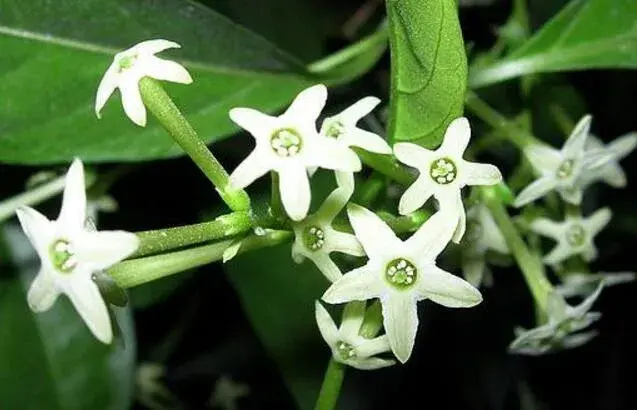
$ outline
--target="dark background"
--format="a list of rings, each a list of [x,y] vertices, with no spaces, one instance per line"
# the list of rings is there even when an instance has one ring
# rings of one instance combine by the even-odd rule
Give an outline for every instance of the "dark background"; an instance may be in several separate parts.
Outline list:
[[[348,370],[340,403],[342,409],[374,410],[400,408],[471,409],[637,409],[637,397],[634,386],[636,331],[633,303],[637,289],[633,283],[604,290],[595,308],[604,314],[597,326],[601,335],[582,348],[541,357],[510,356],[506,351],[516,325],[532,325],[531,298],[517,269],[495,269],[495,288],[484,290],[484,302],[476,308],[464,310],[446,309],[427,302],[420,303],[421,325],[412,359],[405,365],[372,372]],[[243,313],[236,292],[225,277],[221,264],[214,264],[188,274],[183,281],[170,278],[152,292],[167,293],[160,303],[136,310],[139,360],[166,361],[168,370],[166,382],[188,409],[204,408],[217,378],[224,374],[251,386],[251,394],[239,402],[239,409],[290,409],[295,407],[274,364],[267,355]],[[493,87],[485,94],[500,111],[515,115],[524,104],[531,106],[536,117],[536,133],[545,140],[554,141],[561,137],[554,125],[547,125],[546,108],[548,100],[559,99],[577,115],[588,112],[594,115],[593,130],[605,142],[637,128],[634,112],[637,78],[633,71],[593,71],[543,76],[527,98],[521,97],[517,81]],[[209,184],[188,159],[176,159],[138,165],[124,179],[115,184],[111,192],[126,212],[103,214],[100,226],[141,230],[192,223],[205,212],[219,207],[219,201]],[[286,27],[267,24],[269,16],[298,12],[281,6],[286,0],[226,0],[207,3],[309,61],[352,42],[343,33],[343,24],[366,3],[362,1],[295,0],[300,12],[314,17],[310,28],[289,19]],[[591,210],[605,204],[614,210],[613,220],[596,241],[601,255],[592,267],[609,271],[636,269],[633,258],[637,220],[634,213],[637,172],[634,155],[622,162],[629,179],[628,188],[618,191],[602,184],[587,192],[585,209]],[[511,9],[510,1],[495,1],[491,6],[461,7],[461,21],[466,42],[476,50],[487,49],[495,40],[497,27],[503,24]],[[387,102],[388,54],[367,75],[346,86],[332,91],[328,114],[365,95],[377,95]],[[215,154],[232,170],[252,146],[249,136],[243,135],[214,145]],[[0,197],[19,191],[33,168],[1,166]],[[560,7],[561,1],[529,1],[535,28]],[[317,334],[316,346],[306,346],[309,361],[327,362],[328,354]],[[382,4],[354,37],[371,30],[382,17]],[[289,36],[289,30],[304,29],[298,36]],[[566,89],[575,90],[577,97],[562,92]]]

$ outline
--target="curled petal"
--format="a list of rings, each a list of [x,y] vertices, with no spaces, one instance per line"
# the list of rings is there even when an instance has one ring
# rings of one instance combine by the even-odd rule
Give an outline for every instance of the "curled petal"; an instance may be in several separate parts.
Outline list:
[[[129,50],[133,50],[136,52],[147,55],[153,55],[163,51],[167,49],[174,48],[180,48],[181,46],[177,43],[168,40],[160,39],[155,39],[151,40],[147,40],[137,44]]]
[[[321,335],[327,344],[332,348],[338,341],[339,337],[339,333],[335,323],[330,315],[324,307],[319,301],[315,301],[315,316],[318,326]]]

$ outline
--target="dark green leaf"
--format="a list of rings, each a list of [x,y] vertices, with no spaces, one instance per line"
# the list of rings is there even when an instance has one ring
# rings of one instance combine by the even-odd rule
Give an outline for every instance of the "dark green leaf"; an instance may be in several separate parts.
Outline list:
[[[413,141],[430,148],[435,147],[439,144],[446,128],[451,121],[462,114],[467,83],[467,66],[465,50],[459,24],[455,0],[424,1],[420,0],[387,0],[387,8],[390,24],[390,41],[392,60],[392,83],[389,134],[393,141]]]
[[[575,0],[570,3],[519,49],[505,59],[489,67],[472,70],[470,80],[471,87],[479,87],[521,76],[535,73],[602,68],[637,68],[637,26],[635,22],[637,14],[637,3],[633,0]]]
[[[274,112],[290,101],[299,90],[315,82],[340,83],[366,71],[380,55],[377,47],[358,50],[371,57],[363,67],[355,55],[346,60],[352,62],[343,77],[333,77],[328,66],[324,71],[309,73],[296,61],[259,36],[236,25],[214,11],[186,0],[142,2],[115,0],[60,1],[53,3],[44,0],[30,1],[9,0],[3,3],[0,19],[0,104],[0,161],[12,163],[44,164],[66,161],[78,156],[87,162],[110,161],[138,161],[182,155],[181,151],[153,119],[146,128],[136,127],[126,118],[116,96],[107,105],[99,122],[93,113],[94,97],[100,78],[112,60],[112,54],[137,42],[151,38],[166,38],[180,43],[184,49],[166,52],[164,56],[183,62],[190,70],[195,82],[192,86],[168,85],[169,92],[207,142],[216,141],[237,131],[226,112],[234,106],[249,106],[267,112]]]
[[[124,340],[115,340],[112,346],[104,345],[95,339],[66,297],[61,296],[50,311],[39,314],[32,313],[26,302],[26,292],[39,263],[29,245],[16,229],[6,229],[11,243],[11,254],[18,259],[17,268],[20,272],[13,275],[6,274],[9,267],[3,264],[3,275],[0,280],[0,408],[18,410],[42,409],[53,410],[122,410],[130,407],[133,395],[135,343],[130,310],[117,309],[118,322],[123,332]]]

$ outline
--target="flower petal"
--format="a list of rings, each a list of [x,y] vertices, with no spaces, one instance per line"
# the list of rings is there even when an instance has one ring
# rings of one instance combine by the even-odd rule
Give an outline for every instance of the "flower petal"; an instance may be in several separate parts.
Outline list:
[[[147,118],[146,109],[143,103],[139,88],[139,78],[129,78],[128,76],[123,78],[119,85],[122,103],[124,110],[129,119],[139,126],[145,127]]]
[[[393,145],[394,155],[400,162],[420,170],[428,170],[431,162],[435,157],[435,152],[412,143],[397,143]]]
[[[15,211],[24,232],[35,249],[43,262],[49,260],[49,248],[54,233],[54,226],[48,219],[33,208],[22,206]]]
[[[111,343],[113,335],[109,313],[96,284],[87,276],[78,276],[77,278],[66,282],[64,286],[64,291],[71,301],[77,311],[96,338],[102,342],[107,344]]]
[[[334,261],[332,261],[328,254],[324,252],[319,251],[311,253],[304,253],[303,255],[310,259],[327,279],[331,282],[335,282],[343,277],[343,275],[341,271]]]
[[[496,166],[490,164],[476,163],[465,161],[462,167],[464,184],[471,186],[480,185],[493,185],[502,181],[502,176],[499,170]]]
[[[337,118],[349,125],[354,125],[362,118],[369,114],[382,101],[378,97],[368,96],[359,100],[353,104],[337,115],[331,118]],[[329,122],[327,118],[325,122]]]
[[[189,84],[193,82],[192,78],[188,71],[180,64],[176,62],[155,57],[149,57],[148,61],[144,61],[144,72],[147,76],[158,80],[167,81],[184,84]]]
[[[607,149],[612,152],[617,160],[619,160],[625,157],[633,151],[637,146],[637,133],[632,132],[618,137],[614,140],[608,144]]]
[[[447,307],[472,307],[478,304],[482,301],[482,295],[478,290],[466,281],[448,272],[441,269],[434,265],[430,265],[424,272],[419,272],[419,276],[416,285],[417,294],[419,299],[430,299],[434,302]]]
[[[353,193],[355,188],[355,178],[353,172],[339,171],[335,171],[335,177],[338,187],[343,189],[350,193],[350,197]]]
[[[407,188],[401,197],[399,203],[399,213],[402,215],[406,215],[415,211],[424,205],[426,201],[430,198],[434,191],[432,181],[428,178],[423,176],[419,176],[414,183]]]
[[[453,214],[457,215],[457,223],[451,239],[455,243],[460,243],[465,233],[466,229],[466,213],[462,199],[461,194],[458,189],[456,192],[456,205],[453,211],[452,216]]]
[[[561,152],[543,143],[538,143],[536,144],[532,144],[524,148],[524,154],[535,170],[543,174],[553,174],[563,160]]]
[[[600,209],[588,217],[584,219],[584,223],[589,231],[591,236],[597,235],[601,230],[605,228],[610,221],[612,217],[612,213],[609,207],[604,208]]]
[[[583,301],[578,305],[572,309],[572,316],[579,318],[583,317],[586,313],[590,311],[596,301],[599,297],[604,287],[604,283],[605,282],[601,281],[593,293],[592,293]]]
[[[462,263],[462,272],[464,277],[468,283],[477,288],[481,286],[483,280],[486,263],[484,257],[472,257],[470,258],[463,258]]]
[[[263,161],[262,154],[261,156],[257,150],[254,150],[242,161],[232,173],[229,178],[229,184],[235,189],[242,189],[253,183],[257,179],[261,177],[269,171],[271,170],[271,166],[267,161]]]
[[[181,46],[177,43],[170,41],[162,39],[154,39],[152,40],[147,40],[137,44],[132,49],[137,52],[148,55],[153,55],[170,48],[180,48]]]
[[[569,307],[563,297],[557,291],[553,291],[548,294],[547,299],[547,311],[549,318],[552,323],[560,323],[568,319],[568,315]]]
[[[616,163],[609,163],[600,170],[599,171],[599,176],[604,182],[613,187],[618,188],[624,188],[627,184],[627,178],[625,173],[621,167]]]
[[[381,299],[384,326],[388,340],[393,352],[401,363],[405,363],[411,355],[415,341],[418,325],[417,307],[416,302],[410,294],[406,293],[393,293],[386,296]]]
[[[589,134],[592,117],[591,115],[584,115],[576,125],[562,148],[562,155],[568,158],[577,156],[584,151],[585,145]]]
[[[347,188],[338,188],[332,191],[314,214],[314,218],[319,220],[325,224],[330,224],[333,220],[341,211],[345,206],[352,194],[352,192]]]
[[[365,316],[366,305],[366,301],[353,301],[346,304],[344,308],[342,320],[339,329],[340,335],[347,340],[354,340],[359,338],[359,332]],[[360,357],[359,353],[357,348],[357,353]]]
[[[562,347],[565,349],[571,349],[579,347],[587,343],[597,336],[600,332],[593,330],[588,332],[570,335],[564,338],[561,342]]]
[[[52,307],[60,293],[56,287],[54,279],[52,275],[43,270],[41,270],[32,282],[27,295],[28,304],[32,311],[37,312],[43,312],[48,310]]]
[[[361,301],[375,298],[380,296],[384,289],[384,284],[379,277],[377,272],[371,269],[367,265],[348,272],[344,276],[329,287],[322,297],[325,302],[332,304],[338,304],[357,300]]]
[[[353,172],[357,172],[362,169],[362,165],[358,156],[351,150],[345,146],[339,143],[335,140],[327,137],[320,137],[312,147],[305,149],[309,166],[315,165],[323,168],[341,171]]]
[[[419,260],[430,261],[435,260],[448,244],[455,226],[453,219],[449,212],[442,211],[438,211],[422,224],[420,227],[410,238],[405,241],[405,246],[409,255]]]
[[[390,351],[391,349],[387,335],[382,335],[372,339],[365,339],[363,342],[356,346],[356,352],[359,357],[368,357],[376,355],[382,353]]]
[[[117,74],[115,64],[114,62],[107,70],[100,82],[97,90],[95,104],[95,113],[97,118],[101,118],[101,111],[110,97],[118,86],[117,81]]]
[[[581,188],[582,187],[575,186],[571,187],[558,187],[557,190],[561,197],[567,202],[574,205],[578,205],[582,202],[583,192]]]
[[[552,238],[556,240],[560,239],[564,230],[564,224],[556,222],[546,218],[535,218],[531,223],[529,227],[532,231],[541,235]]]
[[[557,182],[555,178],[551,177],[543,177],[536,180],[530,184],[519,193],[515,200],[513,205],[518,208],[530,203],[543,196],[553,189],[557,186]]]
[[[309,210],[311,199],[311,193],[309,181],[305,168],[297,166],[293,166],[285,169],[278,172],[279,178],[279,190],[283,207],[290,218],[295,221],[299,221],[305,218]]]
[[[348,131],[338,139],[338,142],[348,146],[359,147],[367,151],[382,154],[392,154],[392,149],[383,138],[376,134],[371,132],[359,129],[353,129]]]
[[[330,244],[330,251],[333,251],[343,253],[354,256],[365,256],[365,252],[359,240],[353,235],[346,233],[337,231],[333,230],[335,231],[330,232],[330,237],[328,240]]]
[[[348,217],[358,240],[360,241],[367,255],[371,257],[385,254],[393,249],[402,249],[403,243],[395,234],[387,224],[375,214],[365,208],[355,204],[350,204],[347,208]]]
[[[280,118],[293,123],[303,123],[308,122],[314,124],[320,115],[326,103],[327,97],[327,88],[322,84],[318,84],[301,91],[292,102],[288,109],[282,114]]]
[[[471,135],[471,128],[468,119],[464,117],[459,117],[452,121],[449,125],[445,133],[442,144],[438,150],[439,151],[458,158],[462,157],[469,143]]]
[[[563,261],[576,253],[573,248],[567,245],[561,243],[557,243],[559,244],[553,248],[550,253],[546,255],[543,259],[544,262],[550,265],[554,265]]]
[[[84,227],[86,219],[86,209],[87,205],[83,165],[81,161],[76,158],[71,165],[67,173],[66,177],[61,209],[57,221],[60,224],[67,230],[74,232],[82,231]]]
[[[241,107],[237,108],[232,108],[229,112],[229,116],[232,121],[240,127],[247,131],[256,138],[264,137],[268,138],[268,145],[269,143],[269,139],[273,131],[278,128],[277,125],[277,119],[254,109]]]
[[[394,365],[397,361],[389,359],[384,359],[373,357],[368,358],[353,360],[348,361],[348,364],[353,367],[360,370],[374,370]]]
[[[90,271],[103,270],[123,260],[135,252],[139,246],[139,238],[134,234],[123,231],[97,231],[91,232],[87,231],[73,241],[73,248],[79,263]]]
[[[339,333],[337,327],[335,323],[330,315],[324,307],[319,301],[315,301],[315,316],[320,333],[323,338],[327,344],[331,347],[335,346],[339,339]]]

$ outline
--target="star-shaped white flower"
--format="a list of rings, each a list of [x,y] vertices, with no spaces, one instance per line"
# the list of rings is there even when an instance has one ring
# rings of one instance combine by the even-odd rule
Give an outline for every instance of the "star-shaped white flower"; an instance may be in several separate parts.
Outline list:
[[[292,256],[297,263],[301,263],[306,257],[314,263],[331,283],[343,277],[339,267],[330,259],[329,253],[334,252],[339,252],[355,256],[365,256],[364,250],[354,235],[332,229],[332,223],[334,219],[346,204],[353,192],[347,188],[339,187],[331,193],[321,206],[318,211],[299,222],[292,224],[295,235],[295,241],[292,247]]]
[[[580,181],[583,175],[597,169],[611,158],[608,154],[600,150],[585,151],[585,147],[589,133],[592,116],[586,115],[578,122],[560,151],[543,143],[533,144],[524,149],[524,154],[540,177],[521,191],[515,200],[514,206],[521,207],[543,196],[549,192],[555,190],[560,194],[565,201],[576,205],[580,203],[582,198],[582,191]]]
[[[586,145],[586,150],[594,153],[605,152],[609,158],[607,162],[598,168],[590,172],[584,173],[581,178],[580,185],[585,188],[598,180],[600,180],[615,188],[622,188],[626,186],[627,182],[626,176],[618,162],[631,153],[637,146],[637,133],[629,133],[615,139],[605,146],[600,140],[592,135],[590,136]]]
[[[405,164],[418,169],[419,175],[417,179],[404,193],[400,199],[399,206],[399,213],[405,215],[417,210],[433,195],[438,202],[440,208],[452,212],[457,216],[458,224],[452,240],[456,243],[460,241],[466,228],[466,216],[460,190],[467,185],[493,185],[499,183],[503,178],[497,167],[489,164],[475,163],[467,161],[462,158],[470,140],[471,130],[467,118],[462,117],[453,120],[447,129],[441,146],[437,150],[432,151],[412,143],[398,143],[394,145],[394,153],[398,160]]]
[[[384,139],[375,133],[358,128],[357,124],[361,119],[367,115],[380,103],[380,99],[369,96],[361,99],[340,113],[331,117],[326,118],[323,122],[320,131],[321,135],[333,138],[347,147],[358,147],[370,152],[382,154],[392,154],[392,149]],[[341,185],[354,186],[354,179],[352,173],[343,173],[339,177]]]
[[[154,55],[169,48],[180,48],[179,44],[166,40],[156,39],[142,42],[130,48],[115,55],[113,62],[107,70],[99,84],[96,97],[95,110],[97,117],[101,117],[101,111],[108,99],[118,87],[120,91],[122,103],[126,115],[136,124],[140,126],[146,126],[146,109],[143,103],[139,88],[139,81],[144,77],[184,84],[192,84],[192,78],[186,69],[181,65],[173,61],[165,60]]]
[[[316,122],[325,104],[327,97],[327,88],[323,85],[316,85],[301,92],[283,114],[277,117],[270,116],[250,108],[233,108],[230,112],[230,118],[241,127],[249,132],[256,139],[256,148],[235,170],[230,177],[230,184],[237,189],[244,188],[269,171],[277,171],[279,178],[279,190],[284,209],[291,219],[298,221],[304,218],[308,213],[311,197],[308,170],[317,167],[341,171],[356,172],[361,169],[360,159],[347,147],[330,138],[320,135],[316,129]]]
[[[576,297],[585,297],[591,294],[601,282],[607,287],[634,281],[637,277],[635,272],[612,272],[586,273],[571,272],[562,276],[562,283],[554,289],[565,298]]]
[[[478,287],[483,283],[489,287],[491,283],[491,277],[490,272],[486,264],[486,254],[489,249],[504,254],[509,254],[509,249],[504,238],[487,207],[482,204],[476,204],[469,209],[467,213],[467,233],[463,242],[462,255],[461,261],[462,269],[465,279],[474,286]]]
[[[378,297],[381,302],[385,328],[392,350],[398,359],[404,363],[409,359],[414,345],[418,324],[417,301],[428,299],[448,307],[471,307],[481,302],[482,297],[479,291],[462,279],[437,267],[434,260],[447,245],[456,224],[449,222],[451,216],[448,212],[440,211],[431,217],[406,241],[400,240],[394,233],[377,215],[359,205],[349,205],[348,215],[356,236],[361,243],[369,259],[366,265],[348,272],[325,292],[322,299],[328,303],[343,303],[357,300],[361,301]]]
[[[342,324],[338,328],[330,315],[320,302],[316,301],[316,319],[322,337],[331,349],[334,360],[361,370],[372,370],[390,366],[396,364],[394,360],[378,358],[374,356],[391,350],[388,339],[386,335],[379,336],[372,339],[367,339],[359,334],[364,317],[365,309],[365,302],[350,302],[345,306]]]
[[[567,216],[563,222],[557,222],[544,218],[535,219],[529,226],[532,231],[555,240],[557,244],[550,253],[543,258],[543,261],[551,265],[557,264],[574,255],[581,254],[586,261],[591,261],[597,257],[597,251],[593,242],[594,237],[609,223],[612,214],[609,208],[603,208],[586,218],[571,216]]]
[[[586,328],[601,317],[600,312],[589,312],[602,290],[604,283],[600,283],[596,290],[592,294],[576,307],[572,307],[565,302],[563,297],[556,292],[551,292],[548,298],[547,307],[548,323],[529,330],[521,329],[516,329],[516,339],[510,344],[509,349],[512,353],[530,355],[540,355],[552,351],[578,347],[588,342],[598,334],[595,330],[582,333],[574,333]]]
[[[61,210],[57,220],[51,221],[34,209],[27,207],[18,208],[17,215],[24,231],[40,257],[41,263],[40,271],[31,286],[27,296],[29,305],[34,312],[41,312],[50,309],[61,292],[67,295],[80,315],[97,339],[105,343],[110,343],[112,339],[112,329],[107,307],[92,277],[94,272],[104,270],[132,254],[139,247],[139,241],[136,235],[121,231],[94,231],[86,227],[86,211],[87,205],[82,162],[76,159],[71,166],[67,174]]]

